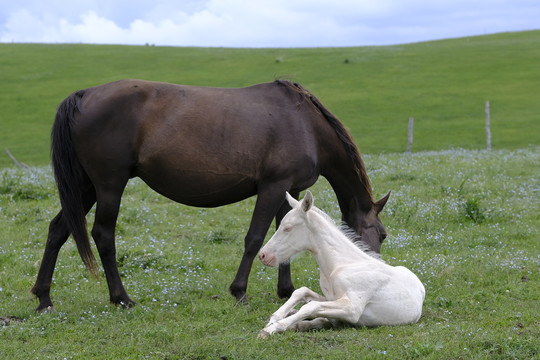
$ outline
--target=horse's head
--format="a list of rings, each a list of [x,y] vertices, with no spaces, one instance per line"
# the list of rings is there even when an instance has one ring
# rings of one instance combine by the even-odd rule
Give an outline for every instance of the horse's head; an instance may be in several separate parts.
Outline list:
[[[359,211],[355,213],[351,213],[349,219],[345,218],[344,219],[347,225],[355,231],[360,237],[362,242],[371,250],[380,254],[381,246],[387,235],[386,231],[378,215],[382,211],[390,196],[390,191],[388,194],[378,201],[373,203],[370,210],[366,213],[366,212]]]
[[[273,267],[288,260],[293,256],[301,252],[308,250],[310,245],[309,240],[310,238],[308,226],[308,211],[313,207],[313,199],[312,195],[308,190],[303,200],[299,202],[286,192],[286,198],[289,204],[292,208],[285,216],[276,232],[261,250],[259,256],[264,265]]]

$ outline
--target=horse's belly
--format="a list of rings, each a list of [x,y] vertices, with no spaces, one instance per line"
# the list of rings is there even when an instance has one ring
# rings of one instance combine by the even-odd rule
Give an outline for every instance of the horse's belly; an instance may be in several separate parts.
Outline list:
[[[175,201],[189,206],[206,207],[213,207],[220,206],[240,201],[256,194],[256,184],[253,178],[236,174],[218,174],[210,172],[183,172],[180,174],[152,174],[152,176],[139,175],[150,187],[159,193]]]

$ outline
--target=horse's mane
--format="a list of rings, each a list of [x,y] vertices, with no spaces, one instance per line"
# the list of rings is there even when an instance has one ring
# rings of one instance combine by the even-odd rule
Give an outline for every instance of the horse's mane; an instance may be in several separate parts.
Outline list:
[[[361,236],[359,235],[350,227],[347,224],[343,223],[339,226],[336,223],[331,217],[321,210],[315,206],[312,206],[311,211],[315,211],[316,213],[320,215],[327,221],[337,228],[340,232],[344,234],[349,241],[363,252],[369,256],[384,263],[384,261],[379,253],[374,251],[366,244],[362,240]]]
[[[308,99],[313,106],[320,112],[332,127],[343,144],[347,154],[352,162],[355,171],[360,181],[365,187],[366,191],[370,196],[373,202],[373,195],[369,179],[362,159],[359,151],[350,133],[339,119],[334,115],[309,91],[297,83],[286,80],[274,80],[279,84],[285,86],[290,89],[303,96],[304,99]]]

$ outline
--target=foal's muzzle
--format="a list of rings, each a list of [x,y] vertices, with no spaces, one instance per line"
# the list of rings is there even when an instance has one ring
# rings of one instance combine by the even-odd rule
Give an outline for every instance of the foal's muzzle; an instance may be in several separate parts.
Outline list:
[[[261,251],[259,255],[259,258],[262,263],[267,266],[271,267],[275,267],[277,264],[276,257],[272,254],[268,253],[264,251]]]

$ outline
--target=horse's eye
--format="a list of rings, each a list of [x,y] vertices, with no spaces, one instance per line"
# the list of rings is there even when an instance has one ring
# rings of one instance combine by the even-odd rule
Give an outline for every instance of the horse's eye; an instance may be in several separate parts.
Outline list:
[[[284,232],[290,232],[292,230],[292,226],[285,226],[283,229]]]

